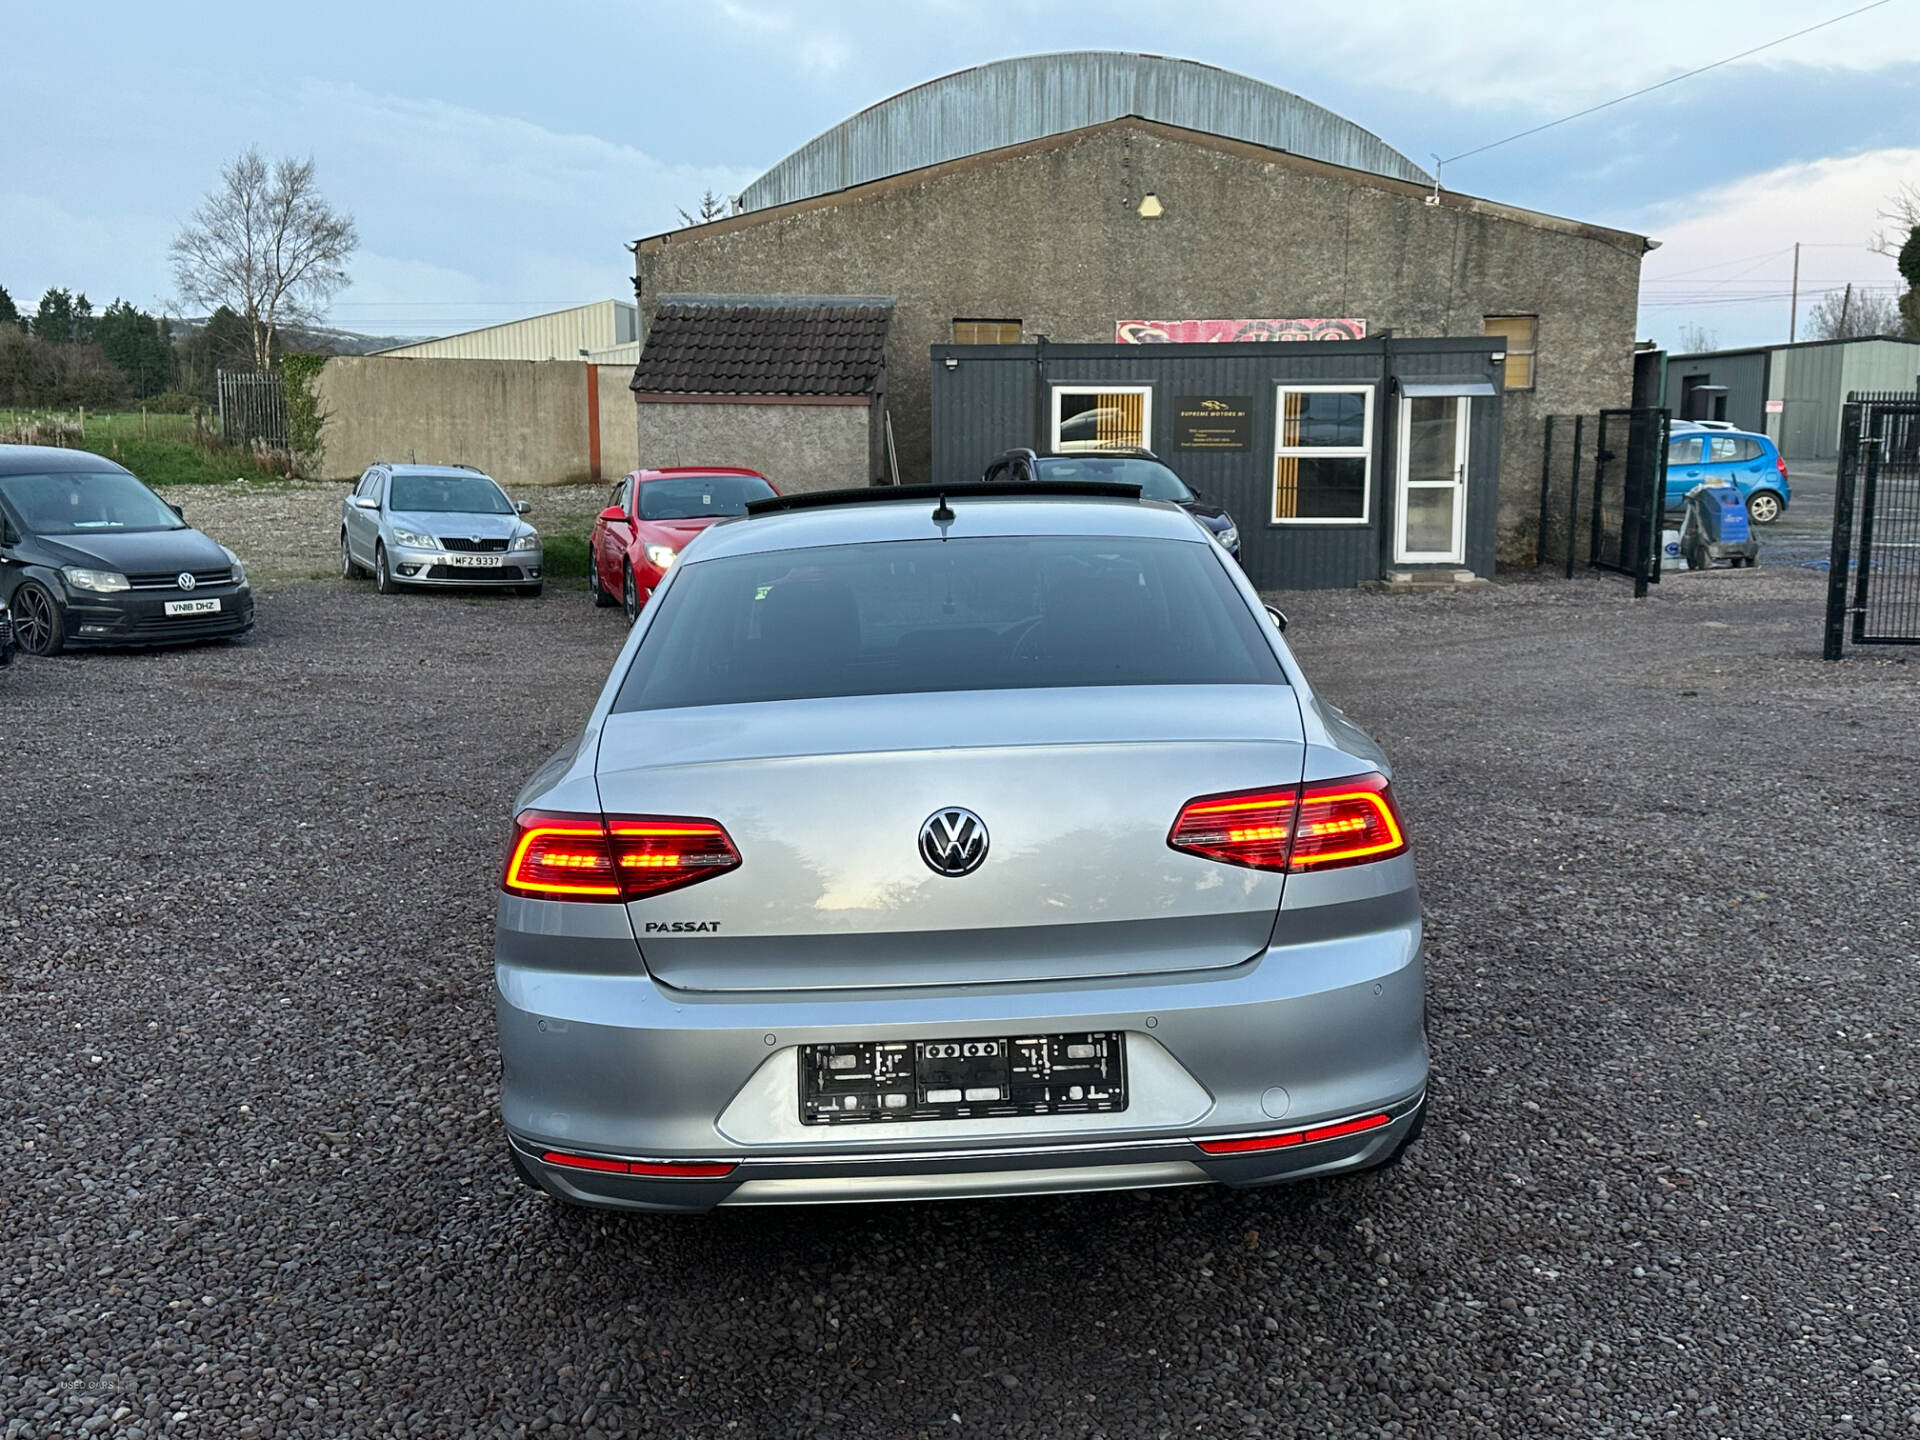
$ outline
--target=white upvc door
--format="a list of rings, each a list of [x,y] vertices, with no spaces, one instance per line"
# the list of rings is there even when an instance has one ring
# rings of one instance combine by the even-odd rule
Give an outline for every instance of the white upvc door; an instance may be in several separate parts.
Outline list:
[[[1464,563],[1471,400],[1465,396],[1415,396],[1400,400],[1394,558],[1401,563]]]

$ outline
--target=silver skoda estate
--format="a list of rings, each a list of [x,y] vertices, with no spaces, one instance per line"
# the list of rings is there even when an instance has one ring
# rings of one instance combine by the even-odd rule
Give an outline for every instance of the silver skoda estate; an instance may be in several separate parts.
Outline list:
[[[512,500],[493,478],[469,466],[376,463],[369,467],[342,503],[339,539],[343,578],[371,572],[377,591],[386,595],[406,587],[441,585],[512,587],[522,596],[538,596],[543,590],[543,546],[538,530],[522,519],[530,505]]]
[[[1412,859],[1380,749],[1314,692],[1240,568],[1176,505],[1140,501],[1135,487],[1033,483],[793,495],[759,502],[693,540],[636,625],[581,735],[537,772],[518,798],[496,921],[497,1009],[509,1154],[522,1179],[568,1202],[633,1209],[1024,1194],[1220,1182],[1234,1187],[1366,1170],[1394,1161],[1420,1130],[1428,1075],[1420,914]]]

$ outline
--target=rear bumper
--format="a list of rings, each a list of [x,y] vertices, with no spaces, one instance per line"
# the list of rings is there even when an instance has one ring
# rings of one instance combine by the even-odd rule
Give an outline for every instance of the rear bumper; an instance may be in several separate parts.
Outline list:
[[[1426,1099],[1424,1091],[1377,1112],[1391,1115],[1389,1124],[1354,1135],[1231,1157],[1209,1155],[1191,1138],[1124,1143],[958,1149],[926,1154],[867,1154],[852,1152],[804,1157],[745,1157],[725,1179],[669,1179],[616,1175],[543,1161],[544,1148],[508,1134],[521,1165],[550,1193],[577,1204],[628,1210],[699,1212],[721,1207],[1012,1197],[1218,1183],[1241,1188],[1362,1171],[1384,1163],[1422,1124]]]
[[[1416,1123],[1429,1078],[1419,912],[1408,864],[1405,886],[1340,908],[1354,924],[1327,924],[1313,941],[1276,946],[1233,968],[1179,975],[893,991],[717,994],[672,990],[643,973],[623,909],[503,898],[496,934],[496,1007],[503,1064],[502,1117],[521,1164],[554,1194],[582,1203],[641,1209],[705,1210],[721,1205],[1027,1194],[1213,1182],[1252,1185],[1367,1168],[1388,1156]],[[799,1122],[798,1047],[826,1042],[1004,1037],[1114,1030],[1127,1035],[1130,1096],[1124,1112],[819,1126]],[[1288,1132],[1383,1112],[1391,1123],[1349,1136],[1229,1156],[1207,1155],[1196,1141]],[[622,1162],[701,1161],[734,1166],[722,1179],[637,1176],[544,1163],[547,1152]],[[548,968],[563,953],[576,968]]]

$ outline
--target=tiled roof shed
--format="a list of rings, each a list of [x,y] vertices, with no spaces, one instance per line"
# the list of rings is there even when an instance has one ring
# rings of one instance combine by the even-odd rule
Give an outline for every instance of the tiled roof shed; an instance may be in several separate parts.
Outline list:
[[[867,396],[883,388],[885,342],[893,308],[892,299],[871,297],[662,295],[630,385],[638,398],[702,395],[836,397]]]

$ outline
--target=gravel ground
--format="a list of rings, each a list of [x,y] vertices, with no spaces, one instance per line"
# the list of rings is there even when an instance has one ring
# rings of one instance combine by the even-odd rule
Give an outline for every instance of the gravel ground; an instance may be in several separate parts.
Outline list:
[[[1638,605],[1616,580],[1514,581],[1477,595],[1285,595],[1297,648],[1327,691],[1395,753],[1429,906],[1438,1111],[1404,1166],[1380,1176],[1296,1187],[627,1219],[563,1211],[509,1178],[497,1126],[488,924],[507,804],[522,775],[580,720],[624,632],[582,598],[376,597],[363,583],[265,586],[258,637],[239,647],[27,661],[0,679],[8,845],[0,890],[0,1435],[1107,1436],[1911,1436],[1920,1425],[1915,1174],[1920,852],[1920,668],[1891,651],[1820,663],[1821,577],[1766,569],[1674,578]]]
[[[239,554],[252,581],[280,582],[331,577],[339,572],[340,503],[353,487],[337,483],[293,481],[259,482],[238,481],[216,485],[173,486],[164,491],[167,501],[181,506],[190,522]],[[608,493],[608,485],[575,485],[524,489],[510,494],[532,504],[528,520],[548,535],[574,535],[585,539]]]

